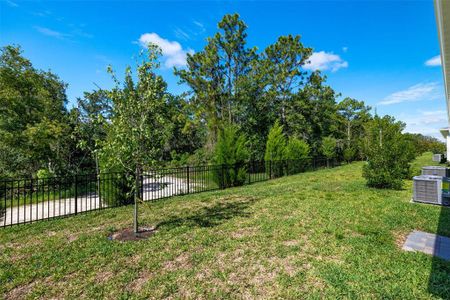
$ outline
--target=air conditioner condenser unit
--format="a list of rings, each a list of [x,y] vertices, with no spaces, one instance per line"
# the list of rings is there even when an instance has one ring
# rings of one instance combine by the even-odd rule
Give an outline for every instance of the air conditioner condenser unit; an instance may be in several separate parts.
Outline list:
[[[443,155],[441,154],[433,154],[432,159],[432,161],[437,162],[441,162],[443,158]]]
[[[443,200],[442,189],[443,177],[439,176],[427,175],[422,175],[413,177],[413,201],[416,202],[428,203],[442,205],[443,203],[442,198]]]
[[[423,167],[422,168],[422,175],[429,175],[445,177],[450,177],[449,171],[448,168],[441,166],[425,166]]]

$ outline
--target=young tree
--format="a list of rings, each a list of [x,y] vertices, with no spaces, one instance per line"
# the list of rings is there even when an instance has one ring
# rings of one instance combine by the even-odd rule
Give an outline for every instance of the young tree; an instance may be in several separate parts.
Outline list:
[[[288,164],[288,172],[294,174],[303,171],[308,164],[308,160],[310,151],[309,145],[304,141],[294,137],[290,137],[287,144],[285,152],[285,159],[289,161]]]
[[[329,167],[329,160],[334,158],[336,155],[336,149],[337,143],[336,139],[330,136],[327,136],[322,139],[321,151],[323,155],[327,158],[327,167]]]
[[[343,157],[346,162],[349,163],[354,159],[356,153],[355,148],[351,145],[347,145],[344,150],[343,153]]]
[[[290,160],[296,160],[303,159],[308,157],[310,152],[310,148],[308,144],[304,141],[294,137],[290,137],[287,144],[285,154],[285,159]]]
[[[218,140],[215,146],[213,160],[215,164],[224,166],[224,168],[219,170],[219,168],[215,174],[216,181],[220,187],[225,188],[223,187],[238,186],[244,184],[246,179],[247,173],[245,163],[248,159],[249,155],[246,144],[245,136],[238,133],[237,127],[230,125],[221,130],[218,137]]]
[[[112,102],[111,118],[106,140],[103,145],[101,156],[105,170],[123,171],[128,174],[128,180],[133,179],[130,184],[134,195],[134,231],[138,233],[138,224],[137,220],[138,210],[138,202],[142,200],[140,193],[140,177],[144,169],[153,165],[160,157],[162,148],[166,140],[166,122],[164,115],[167,97],[166,84],[161,76],[154,74],[159,67],[158,58],[161,52],[157,45],[149,44],[147,55],[137,67],[136,83],[130,67],[126,69],[123,86],[119,81],[110,67],[109,70],[115,83],[115,87],[107,93]]]
[[[402,187],[402,180],[410,174],[410,162],[414,157],[412,145],[402,133],[402,131],[405,127],[404,123],[396,121],[393,117],[389,116],[380,117],[376,115],[373,120],[366,124],[365,128],[366,132],[365,139],[365,152],[367,156],[367,162],[363,169],[363,175],[367,181],[367,185],[371,187],[399,189]]]
[[[283,133],[283,127],[277,120],[271,129],[270,129],[266,145],[265,157],[264,158],[269,169],[269,174],[275,177],[283,176],[283,164],[282,160],[285,158],[286,144],[286,138]]]

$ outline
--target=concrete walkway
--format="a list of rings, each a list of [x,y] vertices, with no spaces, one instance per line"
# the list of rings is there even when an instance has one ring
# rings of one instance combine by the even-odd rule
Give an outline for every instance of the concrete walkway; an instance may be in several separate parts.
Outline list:
[[[417,251],[431,255],[441,258],[445,260],[450,260],[450,238],[433,234],[420,231],[414,231],[409,234],[403,246],[403,250],[408,251]]]

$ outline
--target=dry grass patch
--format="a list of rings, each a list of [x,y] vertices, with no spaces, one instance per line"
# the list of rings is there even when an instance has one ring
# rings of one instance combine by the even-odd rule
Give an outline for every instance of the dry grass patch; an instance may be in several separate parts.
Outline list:
[[[166,261],[163,265],[163,269],[167,271],[172,272],[177,270],[184,269],[184,270],[189,269],[192,267],[191,260],[191,256],[188,252],[184,252],[178,256],[174,259],[169,261]]]
[[[147,282],[151,280],[152,276],[152,274],[150,271],[146,270],[142,271],[141,271],[135,279],[128,285],[127,289],[132,292],[139,292]]]
[[[25,299],[25,298],[32,290],[34,286],[39,282],[35,281],[34,281],[27,284],[21,285],[12,289],[12,290],[5,295],[5,300],[14,300]]]
[[[283,241],[282,245],[283,244],[285,246],[291,247],[298,246],[299,246],[300,242],[301,241],[295,240],[289,240],[287,241]]]
[[[408,232],[404,231],[395,231],[392,233],[395,241],[396,246],[401,250],[407,238]]]
[[[243,227],[245,228],[240,228],[237,230],[231,233],[231,237],[235,239],[240,239],[248,237],[251,237],[256,235],[258,231],[258,228],[250,227]]]
[[[95,282],[98,283],[104,283],[108,281],[116,275],[114,272],[110,271],[100,271],[96,273],[95,278]]]

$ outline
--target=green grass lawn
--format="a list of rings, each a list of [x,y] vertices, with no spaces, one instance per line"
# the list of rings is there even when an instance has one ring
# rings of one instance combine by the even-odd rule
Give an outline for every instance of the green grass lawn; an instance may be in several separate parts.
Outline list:
[[[142,226],[157,226],[157,231],[150,239],[137,242],[108,241],[107,237],[111,232],[131,225],[132,207],[123,207],[52,221],[19,226],[0,230],[0,293],[6,298],[139,298],[289,298],[293,299],[346,298],[426,299],[431,298],[450,298],[450,263],[424,254],[405,252],[400,249],[401,243],[409,232],[416,229],[450,236],[450,208],[411,203],[411,181],[406,182],[404,190],[398,191],[369,189],[361,175],[362,162],[349,165],[291,176],[237,188],[177,197],[142,206],[140,211]],[[422,158],[425,164],[431,163],[431,156]]]
[[[412,175],[416,176],[421,174],[421,170],[422,166],[445,166],[445,164],[440,164],[442,163],[432,161],[432,155],[434,155],[430,152],[426,153],[425,153],[421,156],[417,157],[417,158],[411,165],[411,169]]]

